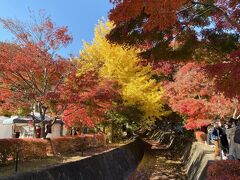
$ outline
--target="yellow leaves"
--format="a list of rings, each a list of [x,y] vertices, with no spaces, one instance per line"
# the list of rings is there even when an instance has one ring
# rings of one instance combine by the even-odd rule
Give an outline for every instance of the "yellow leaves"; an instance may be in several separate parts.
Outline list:
[[[146,118],[149,117],[157,117],[160,115],[161,111],[161,98],[162,92],[158,90],[155,86],[148,86],[148,82],[137,82],[137,80],[125,84],[122,89],[122,95],[124,100],[127,105],[135,105],[135,104],[139,105],[140,110],[144,112]]]
[[[79,65],[79,69],[78,73],[80,74],[87,71],[95,69],[99,69],[99,73],[102,78],[112,80],[116,80],[120,84],[121,88],[121,94],[124,101],[125,105],[138,105],[139,109],[144,113],[145,119],[147,124],[152,124],[156,117],[160,116],[162,111],[162,102],[161,98],[163,91],[161,87],[157,83],[155,80],[151,79],[151,70],[150,66],[140,66],[140,60],[137,55],[139,52],[139,50],[128,46],[122,46],[115,44],[111,44],[104,36],[113,28],[113,24],[109,22],[104,23],[100,21],[95,30],[95,37],[91,45],[85,42],[84,45],[84,49],[80,53]]]

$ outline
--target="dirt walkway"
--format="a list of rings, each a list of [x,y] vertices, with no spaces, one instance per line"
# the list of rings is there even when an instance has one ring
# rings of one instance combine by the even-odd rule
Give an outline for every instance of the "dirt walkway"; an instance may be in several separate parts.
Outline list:
[[[161,152],[161,150],[153,150],[146,152],[142,160],[137,169],[129,179],[130,180],[163,180],[183,180],[187,179],[185,174],[183,170],[183,166],[180,160],[173,160],[167,159],[165,153]]]
[[[157,142],[148,139],[144,140],[149,144],[151,145],[149,149],[146,150],[143,158],[141,162],[138,166],[134,173],[133,173],[129,179],[130,180],[179,180],[183,180],[187,179],[186,175],[184,172],[183,167],[184,167],[180,160],[180,155],[179,157],[180,152],[177,154],[170,151],[167,146],[162,145]]]

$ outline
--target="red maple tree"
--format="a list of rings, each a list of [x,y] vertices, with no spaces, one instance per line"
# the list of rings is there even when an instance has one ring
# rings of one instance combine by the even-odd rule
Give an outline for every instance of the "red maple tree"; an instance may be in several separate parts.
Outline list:
[[[182,5],[187,1],[185,0],[167,0],[161,1],[153,0],[146,2],[143,0],[127,0],[123,1],[117,0],[115,1],[110,1],[113,2],[116,6],[116,7],[110,11],[109,18],[117,24],[124,22],[130,21],[131,19],[135,19],[143,13],[147,14],[148,18],[148,20],[143,24],[143,28],[144,30],[149,31],[156,27],[162,29],[168,27],[172,25],[176,22],[176,11],[179,10]],[[161,19],[161,21],[158,20]]]
[[[69,103],[63,114],[63,117],[66,124],[71,127],[76,126],[84,126],[93,127],[97,123],[103,121],[105,113],[113,107],[113,101],[117,100],[119,96],[116,84],[112,81],[103,80],[99,79],[98,73],[93,71],[88,72],[80,75],[77,75],[74,71],[68,78],[66,82],[62,87],[64,93],[61,95],[63,99],[67,100]]]
[[[237,50],[230,53],[227,58],[227,61],[221,62],[219,62],[213,65],[209,65],[206,67],[206,71],[211,77],[216,79],[216,87],[219,92],[223,92],[227,97],[231,98],[235,98],[239,99],[240,98],[239,94],[240,86],[240,50]]]
[[[219,93],[215,90],[214,79],[209,78],[205,70],[205,64],[192,63],[188,63],[181,67],[174,77],[174,81],[165,84],[165,97],[169,104],[172,109],[180,114],[186,119],[185,126],[188,129],[194,129],[202,127],[207,125],[212,122],[213,119],[217,117],[220,118],[230,116],[234,113],[234,104],[232,99],[226,98],[223,94]]]
[[[222,54],[228,53],[232,50],[236,50],[237,46],[233,46],[228,42],[231,38],[235,43],[239,42],[237,38],[234,41],[232,37],[239,33],[240,29],[239,20],[239,0],[216,0],[212,1],[206,0],[151,0],[147,1],[143,0],[109,0],[114,4],[114,8],[109,13],[109,19],[115,23],[115,26],[107,36],[110,41],[123,44],[127,43],[128,44],[143,48],[142,52],[140,54],[143,58],[149,61],[156,60],[188,60],[198,56],[201,58],[201,55],[197,55],[199,51],[206,51],[206,57],[210,57],[213,51],[218,58],[218,59],[222,59]],[[177,43],[179,45],[175,48],[171,47],[173,43]],[[207,34],[211,36],[205,36],[204,34]],[[224,41],[220,42],[222,38]],[[225,46],[228,48],[221,48]]]
[[[0,87],[1,95],[5,105],[8,104],[14,104],[14,109],[20,108],[24,103],[30,106],[37,105],[39,110],[42,122],[44,123],[46,113],[52,112],[57,116],[58,112],[53,111],[57,109],[52,106],[57,104],[56,98],[60,97],[61,92],[59,88],[71,71],[72,67],[70,62],[58,55],[57,52],[60,48],[66,46],[71,42],[72,38],[68,33],[67,27],[58,27],[52,23],[51,18],[41,15],[40,20],[34,19],[34,23],[29,25],[16,20],[8,19],[0,19],[0,23],[15,36],[16,41],[11,43],[0,43],[0,70],[1,74],[0,79]],[[43,123],[42,125],[42,136],[46,135],[44,127],[45,127]],[[9,93],[8,94],[3,97],[3,92]]]

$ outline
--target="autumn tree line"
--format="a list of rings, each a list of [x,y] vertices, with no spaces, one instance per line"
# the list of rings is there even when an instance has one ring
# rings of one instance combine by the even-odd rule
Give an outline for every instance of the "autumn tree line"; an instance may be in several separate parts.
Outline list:
[[[196,129],[207,125],[217,118],[238,118],[240,77],[239,21],[240,7],[238,0],[153,0],[149,1],[141,0],[111,0],[114,6],[109,13],[109,21],[100,20],[96,27],[92,43],[84,42],[84,47],[80,52],[79,57],[71,57],[65,58],[59,55],[59,50],[67,46],[72,40],[72,36],[68,31],[67,27],[58,27],[49,17],[42,14],[38,18],[33,18],[32,24],[10,19],[0,19],[1,25],[15,36],[15,42],[0,42],[0,111],[2,115],[22,114],[30,114],[36,104],[43,122],[47,113],[53,117],[53,124],[57,118],[62,118],[68,127],[94,127],[100,124],[104,125],[113,124],[117,127],[128,126],[133,131],[151,129],[157,122],[161,124],[164,119],[171,121],[173,115],[188,129]],[[42,124],[42,136],[47,133]]]

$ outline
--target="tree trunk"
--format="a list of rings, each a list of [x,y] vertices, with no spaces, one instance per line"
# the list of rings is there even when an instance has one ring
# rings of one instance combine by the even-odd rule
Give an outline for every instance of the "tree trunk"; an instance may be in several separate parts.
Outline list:
[[[60,131],[60,136],[63,136],[63,124],[61,124]]]
[[[41,124],[41,137],[45,139],[46,138],[45,129],[45,122],[42,121]]]
[[[33,131],[33,138],[36,138],[37,137],[36,130],[35,116],[33,108],[34,109],[33,107],[32,110],[33,112],[32,113],[33,127],[34,128]]]
[[[37,136],[36,131],[36,127],[35,118],[33,116],[33,129],[34,127],[33,132],[33,138],[36,138]]]
[[[44,123],[45,119],[45,115],[47,110],[46,106],[45,108],[41,103],[38,103],[39,110],[41,121],[41,137],[45,139],[46,138],[45,127],[45,121]]]

